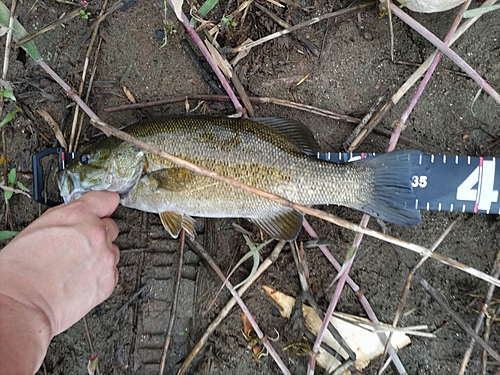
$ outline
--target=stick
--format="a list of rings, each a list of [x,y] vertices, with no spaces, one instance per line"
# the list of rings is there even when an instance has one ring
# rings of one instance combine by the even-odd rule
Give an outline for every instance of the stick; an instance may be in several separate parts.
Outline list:
[[[346,281],[356,295],[358,300],[364,309],[369,319],[376,325],[380,325],[380,322],[377,317],[371,306],[359,287],[348,274]],[[407,372],[391,344],[389,347],[389,354],[395,366],[400,374],[404,374]],[[319,248],[334,267],[339,272],[341,271],[342,267],[333,256],[326,246],[322,245],[318,245]],[[308,222],[304,218],[303,225],[304,228],[313,239],[318,238],[318,236]],[[387,339],[387,335],[382,332],[378,332],[377,334],[381,342],[385,343]]]
[[[209,338],[222,321],[229,313],[236,303],[236,300],[233,296],[227,303],[208,327],[203,335],[195,345],[178,371],[176,375],[183,375],[188,369],[193,360],[203,347]],[[238,290],[238,295],[242,296],[249,288],[260,276],[265,270],[275,262],[285,244],[285,241],[280,241],[271,253],[259,267],[251,279],[240,288]]]
[[[225,78],[224,75],[218,67],[214,60],[212,58],[209,52],[196,32],[190,24],[190,23],[186,16],[181,11],[181,19],[182,23],[205,58],[220,81],[223,87],[230,98],[234,106],[237,113],[244,113],[244,109],[239,102],[231,87]],[[169,5],[175,12],[174,7],[171,0],[168,0]]]
[[[396,328],[400,317],[403,313],[406,300],[409,293],[412,279],[414,275],[423,264],[429,257],[422,257],[417,263],[410,271],[407,277],[393,322],[392,326]],[[442,242],[461,218],[457,218],[451,223],[441,235],[431,248],[431,251],[434,251]],[[388,347],[393,335],[393,332],[391,332],[388,338],[385,346],[384,351],[380,358],[379,367],[378,373],[380,373],[385,359]]]
[[[235,48],[223,48],[222,51],[226,53],[237,53],[241,51],[247,51],[258,45],[262,44],[278,37],[291,33],[304,27],[312,25],[326,19],[343,15],[348,13],[366,8],[375,4],[374,2],[369,2],[352,7],[344,9],[331,13],[327,13],[317,17],[311,19],[275,33],[269,35],[258,40],[240,46]]]
[[[486,314],[486,310],[487,310],[490,304],[493,294],[495,287],[494,285],[490,285],[487,292],[484,303],[482,304],[481,309],[476,322],[475,331],[478,335],[483,324],[483,320]],[[458,375],[464,375],[469,360],[476,341],[472,337],[470,342],[469,347],[465,353]],[[496,256],[495,263],[493,269],[492,276],[498,278],[500,275],[500,251],[498,251]]]
[[[423,287],[434,299],[446,312],[450,314],[452,318],[461,328],[478,342],[483,348],[486,351],[498,362],[500,362],[500,355],[483,340],[461,317],[460,315],[449,307],[446,302],[436,290],[425,280],[421,274],[417,271],[415,275]],[[408,268],[411,269],[412,266],[409,261],[405,259],[400,249],[394,246],[394,248]]]
[[[68,14],[54,21],[46,26],[27,36],[18,41],[18,44],[21,45],[30,41],[46,32],[47,32],[68,21],[79,15],[80,15],[80,10],[84,8],[79,8],[74,10]]]
[[[173,331],[176,313],[180,289],[182,270],[184,252],[185,238],[185,230],[181,229],[179,245],[178,263],[176,272],[174,288],[174,294],[170,312],[169,323],[162,356],[159,371],[159,375],[163,375],[165,367],[166,358],[170,343],[172,339],[172,333]]]
[[[390,100],[386,102],[379,112],[372,118],[365,128],[351,144],[351,151],[353,151],[366,137],[369,134],[373,131],[380,121],[385,115],[406,93],[420,78],[430,66],[434,58],[437,54],[439,50],[435,50],[420,66],[407,80],[391,98]],[[452,44],[479,19],[480,15],[467,20],[457,29],[450,42]],[[480,8],[486,7],[494,4],[497,0],[486,0],[481,6]]]
[[[398,7],[392,3],[389,3],[392,12],[425,38],[431,43],[438,48],[481,87],[485,91],[498,103],[500,104],[500,95],[468,64],[457,54],[444,43],[436,37],[428,30],[409,16]]]
[[[96,22],[97,25],[94,29],[90,43],[86,53],[82,75],[80,84],[78,94],[81,98],[83,91],[88,67],[95,40],[96,39],[100,22]],[[72,125],[70,136],[69,148],[69,152],[74,152],[76,148],[74,143],[78,141],[75,141],[76,134],[80,134],[81,127],[83,119],[80,123],[80,128],[77,132],[77,124],[79,116],[79,109],[78,105],[75,109]],[[100,16],[101,18],[103,14],[107,5],[108,0],[104,0],[103,6],[101,9]],[[87,92],[90,92],[90,87],[89,87]]]
[[[251,324],[253,329],[276,363],[285,375],[291,375],[288,369],[274,349],[267,338],[260,329],[252,315],[244,303],[239,295],[234,289],[229,281],[227,281],[226,285],[228,289],[233,296]],[[188,239],[188,240],[199,255],[207,261],[224,283],[226,277],[211,257],[195,239]]]
[[[13,0],[11,7],[10,14],[9,23],[9,27],[6,38],[6,44],[4,56],[4,63],[2,71],[2,79],[7,81],[7,75],[9,63],[9,59],[13,35],[14,21],[14,15],[16,8],[17,4],[17,0]],[[9,226],[11,231],[13,230],[13,226],[11,217],[11,213],[10,204],[8,199],[4,199],[6,206],[5,219]],[[7,159],[5,136],[5,132],[2,128],[2,142],[3,154],[6,161]],[[3,167],[4,171],[4,185],[8,185],[8,173],[7,162],[5,162]],[[4,94],[0,93],[0,119],[4,118],[3,117],[3,95]]]
[[[387,150],[388,152],[394,150],[397,142],[401,133],[406,127],[406,121],[417,103],[429,81],[443,54],[440,50],[434,57],[424,77],[411,100],[408,106],[401,116],[401,118],[395,124],[393,132],[391,136]],[[463,13],[466,11],[470,4],[471,0],[467,0],[462,6],[443,42],[448,46],[451,44],[451,40],[457,29],[463,17]]]

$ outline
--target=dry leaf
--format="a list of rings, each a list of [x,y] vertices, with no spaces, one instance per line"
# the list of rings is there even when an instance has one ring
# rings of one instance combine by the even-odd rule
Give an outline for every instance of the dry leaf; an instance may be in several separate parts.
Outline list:
[[[173,5],[173,9],[178,19],[182,22],[182,10],[183,0],[171,0],[171,4]]]
[[[343,315],[347,316],[351,319],[359,320],[367,322],[367,319],[362,318],[346,314],[335,314],[330,321],[345,340],[349,346],[356,354],[356,360],[353,366],[360,371],[369,364],[370,360],[375,358],[382,354],[384,347],[376,333],[369,331],[338,317]],[[283,317],[289,318],[292,310],[295,304],[295,299],[292,297],[275,290],[267,286],[262,286],[268,296],[274,300],[282,309],[280,312]],[[315,335],[319,332],[322,322],[312,307],[303,305],[303,312],[306,328]],[[326,373],[331,373],[341,365],[341,362],[325,350],[320,348],[316,361],[319,365],[327,370]],[[323,342],[332,348],[344,358],[347,359],[348,355],[333,337],[328,330],[324,336]],[[402,348],[410,343],[409,337],[400,332],[394,332],[391,342],[392,346],[396,349]]]
[[[126,86],[122,85],[121,87],[123,92],[124,92],[128,99],[131,103],[136,104],[137,102],[133,94],[132,93]]]
[[[47,123],[53,127],[55,135],[56,138],[64,149],[67,150],[67,144],[62,133],[58,124],[52,117],[49,113],[43,110],[39,110],[37,111],[40,115]]]
[[[247,56],[250,51],[251,50],[245,50],[238,52],[238,54],[232,59],[231,64],[234,68],[238,62],[242,59]],[[252,42],[253,40],[249,38],[248,38],[239,46],[243,46]]]
[[[205,40],[205,43],[207,48],[212,56],[212,57],[225,76],[228,78],[232,78],[232,70],[231,66],[227,60],[223,57],[220,54],[214,46],[207,40]]]

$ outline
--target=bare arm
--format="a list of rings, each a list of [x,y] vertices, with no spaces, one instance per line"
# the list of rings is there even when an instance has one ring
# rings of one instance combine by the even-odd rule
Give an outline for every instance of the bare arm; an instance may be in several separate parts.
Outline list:
[[[41,365],[51,339],[78,321],[95,306],[107,298],[112,292],[118,280],[118,271],[116,267],[119,260],[119,250],[113,243],[118,234],[118,226],[108,217],[115,210],[119,202],[119,194],[106,192],[91,192],[76,201],[66,205],[50,209],[26,228],[0,252],[0,374],[33,374]]]

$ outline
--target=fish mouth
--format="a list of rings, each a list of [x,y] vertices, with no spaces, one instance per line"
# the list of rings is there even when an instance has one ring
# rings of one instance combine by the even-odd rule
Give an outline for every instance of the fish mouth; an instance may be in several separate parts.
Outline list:
[[[82,196],[89,191],[81,187],[80,174],[66,170],[62,171],[58,172],[58,183],[60,194],[66,204],[76,200]]]

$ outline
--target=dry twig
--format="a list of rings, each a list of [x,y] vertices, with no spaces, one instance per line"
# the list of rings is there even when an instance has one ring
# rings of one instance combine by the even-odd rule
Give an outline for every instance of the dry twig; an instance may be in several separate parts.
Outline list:
[[[268,338],[263,334],[252,315],[244,303],[239,295],[234,289],[229,281],[227,281],[226,285],[228,289],[233,296],[251,324],[253,329],[276,363],[285,375],[291,375],[285,364],[283,362],[270,343]],[[191,240],[189,238],[189,243],[191,243],[195,251],[199,254],[202,259],[203,257],[214,271],[215,271],[222,281],[226,281],[226,277],[210,256],[204,249],[195,239]]]
[[[429,257],[423,256],[411,270],[408,276],[404,286],[392,325],[395,329],[396,328],[400,317],[403,313],[406,300],[409,293],[412,279],[414,275],[417,271]],[[452,222],[441,235],[435,243],[431,246],[431,251],[433,251],[437,248],[450,232],[458,221],[460,220],[460,216]],[[385,346],[384,351],[380,359],[379,368],[378,374],[382,373],[382,368],[385,357],[387,352],[388,346],[391,340],[393,333],[391,332]]]
[[[78,8],[60,18],[56,20],[44,27],[39,29],[35,32],[25,37],[18,41],[18,44],[21,45],[28,42],[41,35],[72,19],[80,15],[80,10],[84,8]]]
[[[374,2],[369,2],[337,11],[332,13],[327,13],[309,20],[290,27],[269,35],[258,40],[240,46],[235,48],[223,48],[222,51],[226,53],[237,53],[241,51],[247,51],[258,45],[262,44],[271,40],[287,34],[291,33],[300,29],[314,24],[326,19],[346,14],[351,12],[360,10],[366,8],[375,4]]]
[[[14,16],[17,4],[17,0],[13,0],[11,5],[10,16],[7,35],[6,40],[6,44],[4,56],[4,62],[2,72],[2,78],[4,81],[7,79],[7,75],[9,63],[9,59],[13,35],[14,20]],[[4,199],[6,206],[5,219],[11,231],[13,230],[13,226],[11,217],[11,213],[10,204],[8,199]],[[5,132],[2,128],[2,142],[3,154],[6,160],[7,157],[5,138]],[[8,169],[6,161],[3,166],[4,172],[4,185],[8,185]],[[3,93],[0,92],[0,119],[3,119]]]
[[[163,375],[165,367],[166,358],[170,343],[171,342],[175,319],[180,289],[182,270],[184,251],[185,239],[186,233],[184,229],[181,229],[179,244],[178,261],[176,273],[175,278],[173,300],[171,307],[168,327],[159,370],[159,375]]]
[[[236,303],[236,300],[233,296],[227,303],[208,327],[205,332],[192,349],[180,368],[177,373],[177,375],[183,375],[188,369],[194,359],[203,347],[209,338],[222,321],[229,313]],[[280,241],[271,253],[259,267],[251,279],[246,282],[243,286],[238,289],[238,295],[241,297],[266,269],[274,263],[278,257],[285,243],[284,241]]]
[[[346,281],[356,295],[361,305],[365,311],[369,319],[376,325],[380,325],[380,322],[365,296],[361,291],[359,286],[347,275]],[[318,245],[318,247],[338,272],[341,272],[342,267],[324,245]],[[389,347],[389,354],[392,360],[400,374],[406,373],[405,369],[391,344]],[[317,239],[318,237],[314,230],[304,218],[303,225],[304,228],[313,239]],[[384,333],[378,333],[379,338],[382,343],[385,343],[387,339],[387,335]]]
[[[495,287],[494,285],[490,285],[487,292],[479,314],[476,322],[475,331],[478,335],[483,323],[483,321],[492,298]],[[461,366],[459,370],[459,375],[464,375],[466,368],[472,352],[474,346],[476,342],[472,337],[470,342],[469,347],[465,353]],[[492,273],[493,277],[499,278],[500,274],[500,249],[496,256]]]
[[[384,104],[376,115],[370,120],[362,131],[351,144],[352,151],[366,138],[366,136],[374,130],[380,121],[385,115],[406,93],[420,78],[427,70],[437,54],[440,50],[435,50],[420,66],[406,81],[391,98],[391,99]],[[480,16],[478,16],[466,20],[457,30],[453,35],[450,42],[450,46],[452,44],[476,22]],[[497,0],[487,0],[479,7],[482,8],[495,4]]]
[[[96,23],[97,27],[95,27],[86,53],[83,70],[79,88],[78,94],[81,98],[83,91],[84,87],[89,63],[91,54],[93,50],[93,46],[99,29],[100,21]],[[77,105],[75,108],[70,136],[69,147],[69,152],[74,152],[76,149],[76,145],[78,142],[76,135],[80,135],[81,128],[83,121],[83,114],[77,130],[77,124],[79,116],[79,109],[80,109]],[[106,8],[108,0],[104,0],[103,7],[101,8],[100,17],[101,18]],[[88,94],[92,88],[90,86],[87,91],[87,96],[86,101],[87,103]]]
[[[431,43],[438,48],[471,78],[500,105],[500,95],[468,64],[457,54],[424,27],[409,16],[395,5],[389,2],[392,12],[425,38]]]

